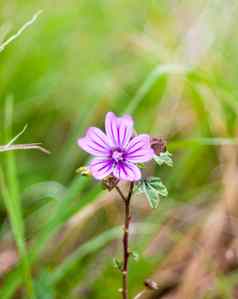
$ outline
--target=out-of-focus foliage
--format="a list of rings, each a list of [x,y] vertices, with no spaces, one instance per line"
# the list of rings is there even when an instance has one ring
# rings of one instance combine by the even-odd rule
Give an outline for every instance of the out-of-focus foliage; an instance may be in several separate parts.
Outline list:
[[[159,175],[168,188],[170,197],[161,200],[158,210],[150,210],[144,196],[135,196],[133,218],[135,223],[131,247],[141,254],[138,262],[131,261],[130,282],[131,297],[143,289],[143,280],[159,270],[168,257],[171,246],[157,241],[169,218],[179,217],[191,226],[191,216],[170,212],[179,208],[201,204],[207,207],[224,198],[231,198],[228,185],[238,170],[235,164],[237,137],[238,91],[238,41],[237,36],[238,8],[237,1],[173,0],[142,1],[134,0],[62,0],[58,1],[34,0],[13,0],[0,2],[0,44],[15,32],[40,9],[44,10],[38,20],[0,54],[0,113],[1,117],[0,144],[6,144],[4,125],[5,106],[9,98],[13,99],[14,105],[11,139],[28,123],[28,128],[17,142],[24,143],[42,142],[51,152],[50,156],[35,151],[15,152],[13,157],[1,152],[0,161],[9,195],[17,185],[17,194],[13,195],[10,209],[6,209],[6,198],[0,197],[0,271],[1,279],[0,298],[25,298],[25,284],[27,268],[20,265],[29,263],[32,270],[34,290],[40,299],[91,298],[99,299],[120,298],[120,276],[113,266],[113,257],[120,257],[121,246],[119,225],[122,223],[119,200],[113,192],[107,193],[95,182],[76,173],[76,169],[87,163],[87,157],[76,145],[77,139],[89,125],[103,127],[104,114],[109,110],[118,114],[129,113],[134,116],[137,132],[148,132],[156,137],[163,136],[168,140],[168,150],[173,153],[174,168],[152,164],[144,170],[154,176]],[[23,247],[22,259],[16,266],[17,256],[15,242],[20,242],[12,232],[11,214],[23,223],[28,252],[25,260]],[[215,288],[221,298],[229,298],[235,285],[236,269],[232,276],[220,274],[216,276]],[[186,230],[175,226],[169,233],[170,241],[177,245],[186,235]],[[233,175],[227,177],[227,168]]]

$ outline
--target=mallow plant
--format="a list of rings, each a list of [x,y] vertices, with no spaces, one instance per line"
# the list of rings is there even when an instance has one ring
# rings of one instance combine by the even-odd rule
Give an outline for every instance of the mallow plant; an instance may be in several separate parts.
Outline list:
[[[94,127],[88,128],[84,137],[78,139],[78,145],[93,157],[87,166],[81,169],[82,173],[92,176],[99,181],[110,191],[115,188],[121,198],[124,205],[123,252],[123,259],[121,262],[115,259],[114,262],[122,274],[122,286],[121,291],[123,299],[128,299],[128,262],[130,257],[136,255],[129,248],[129,244],[130,224],[132,220],[131,213],[131,200],[134,192],[144,192],[151,207],[154,208],[158,207],[159,199],[160,196],[167,196],[167,190],[165,186],[161,181],[159,177],[145,177],[143,174],[144,163],[154,160],[159,165],[165,164],[172,167],[171,154],[166,150],[166,146],[164,140],[160,138],[153,138],[147,134],[137,134],[134,129],[134,123],[132,117],[128,115],[118,117],[112,112],[107,112],[105,119],[105,134],[101,129]],[[127,182],[127,193],[123,192],[121,188],[121,182]]]

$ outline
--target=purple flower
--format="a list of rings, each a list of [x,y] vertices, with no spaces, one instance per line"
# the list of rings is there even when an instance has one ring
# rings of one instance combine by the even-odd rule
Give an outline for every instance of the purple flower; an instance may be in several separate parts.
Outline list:
[[[129,181],[138,181],[141,177],[141,172],[135,163],[141,163],[146,162],[152,159],[154,152],[150,145],[150,136],[146,134],[143,134],[133,137],[133,120],[129,115],[125,115],[122,117],[117,117],[113,112],[109,112],[106,114],[105,127],[106,134],[96,127],[90,127],[87,131],[85,137],[78,139],[78,145],[84,150],[95,157],[88,166],[89,170],[96,179],[101,180],[110,175],[112,175],[120,180]]]

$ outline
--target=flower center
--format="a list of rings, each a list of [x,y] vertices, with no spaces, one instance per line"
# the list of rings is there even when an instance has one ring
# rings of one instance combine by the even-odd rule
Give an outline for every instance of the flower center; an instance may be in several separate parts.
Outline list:
[[[112,154],[112,159],[116,161],[116,162],[120,161],[124,159],[123,154],[123,152],[119,150],[114,150]]]

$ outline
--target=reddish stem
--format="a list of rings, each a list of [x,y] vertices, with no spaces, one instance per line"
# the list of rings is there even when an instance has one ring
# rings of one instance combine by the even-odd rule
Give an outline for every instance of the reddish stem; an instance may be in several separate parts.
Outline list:
[[[123,299],[128,299],[128,264],[130,255],[129,246],[129,231],[131,219],[130,204],[131,199],[133,192],[134,183],[132,181],[130,184],[129,192],[127,197],[125,197],[119,188],[120,187],[116,187],[117,190],[124,202],[124,208],[125,206],[124,215],[124,225],[123,246],[123,264],[122,273],[123,277],[122,296]]]

